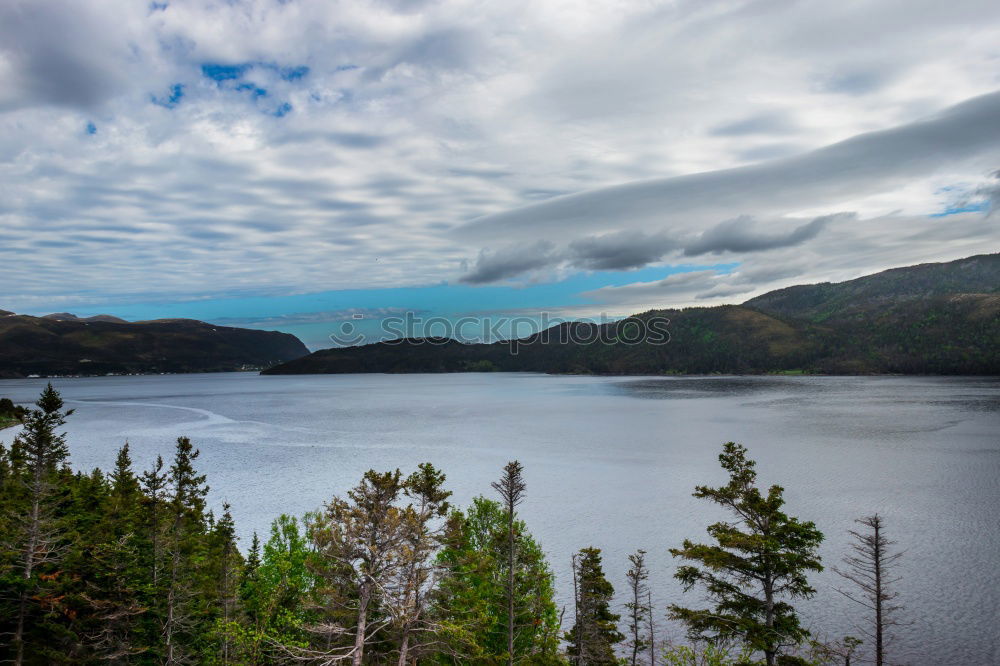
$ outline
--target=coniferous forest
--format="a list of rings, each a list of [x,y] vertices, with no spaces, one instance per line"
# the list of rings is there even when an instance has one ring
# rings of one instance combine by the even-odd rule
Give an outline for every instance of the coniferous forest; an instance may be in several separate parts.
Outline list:
[[[278,516],[268,533],[239,548],[229,506],[207,507],[208,480],[198,472],[198,449],[180,436],[172,459],[139,468],[124,444],[111,471],[70,470],[63,426],[72,415],[50,384],[32,409],[19,414],[24,427],[0,458],[0,660],[16,664],[514,664],[636,665],[847,664],[862,653],[881,666],[889,658],[891,630],[899,610],[892,588],[897,552],[879,515],[862,518],[842,567],[846,596],[857,602],[859,635],[822,643],[802,626],[794,603],[816,593],[808,578],[823,567],[816,550],[824,537],[813,523],[785,514],[782,487],[757,488],[755,464],[744,447],[728,442],[718,458],[730,481],[722,487],[696,486],[693,496],[727,510],[731,519],[708,526],[706,540],[686,539],[671,551],[685,593],[665,607],[655,607],[643,550],[630,556],[626,590],[614,590],[599,549],[585,545],[573,556],[572,607],[557,608],[553,575],[547,556],[517,512],[528,496],[520,462],[508,462],[488,491],[465,508],[452,505],[445,474],[428,462],[407,473],[368,471],[354,488],[338,490],[325,505],[304,517]],[[667,640],[666,623],[685,628],[686,641]]]

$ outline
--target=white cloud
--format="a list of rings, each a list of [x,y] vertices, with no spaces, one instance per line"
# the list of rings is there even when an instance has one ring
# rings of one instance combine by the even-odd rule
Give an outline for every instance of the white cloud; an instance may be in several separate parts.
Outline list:
[[[852,3],[698,2],[537,2],[257,0],[236,3],[170,0],[165,8],[123,0],[7,0],[0,9],[0,278],[14,289],[1,306],[43,309],[46,300],[94,303],[431,283],[457,279],[462,261],[474,260],[483,248],[537,247],[549,242],[564,265],[603,270],[677,259],[693,239],[737,215],[755,216],[758,236],[772,238],[824,214],[856,210],[857,220],[832,222],[794,248],[729,246],[724,260],[777,264],[822,251],[823,262],[803,268],[796,280],[823,276],[996,247],[997,233],[958,216],[927,220],[943,204],[940,188],[962,182],[973,192],[1000,163],[997,97],[980,98],[947,116],[948,107],[997,89],[995,44],[1000,43],[1000,6],[984,1],[890,0],[860,9]],[[238,78],[219,83],[202,74],[202,64],[251,65]],[[729,291],[713,284],[687,297]],[[523,206],[572,191],[586,194]],[[287,76],[287,68],[309,68],[301,77]],[[905,239],[923,233],[934,242]],[[476,218],[475,236],[463,229]],[[184,96],[169,102],[179,84]]]

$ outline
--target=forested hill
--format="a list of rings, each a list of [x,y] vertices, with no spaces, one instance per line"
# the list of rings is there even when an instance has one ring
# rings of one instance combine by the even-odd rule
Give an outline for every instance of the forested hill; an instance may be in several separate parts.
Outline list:
[[[592,374],[668,374],[801,372],[836,374],[1000,374],[1000,253],[948,262],[893,269],[847,282],[797,286],[761,295],[741,305],[655,310],[602,326],[584,323],[566,324],[518,341],[516,355],[510,343],[465,344],[449,339],[416,340],[323,350],[265,371],[269,374],[396,372],[523,371]],[[623,341],[635,330],[649,330],[649,321],[669,319],[670,342],[666,344],[628,344]]]
[[[193,320],[175,319],[129,323],[104,315],[83,320],[64,313],[42,317],[8,314],[0,314],[0,377],[22,377],[32,375],[101,375],[111,373],[205,372],[267,367],[307,355],[308,349],[294,336],[286,333],[225,327]]]

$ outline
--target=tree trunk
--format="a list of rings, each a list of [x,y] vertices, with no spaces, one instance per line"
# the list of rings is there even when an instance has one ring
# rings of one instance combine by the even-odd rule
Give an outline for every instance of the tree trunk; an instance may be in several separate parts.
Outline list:
[[[765,599],[765,625],[769,632],[774,628],[774,602],[773,581],[768,577],[765,581],[764,587]],[[768,636],[768,645],[769,649],[764,650],[766,662],[767,666],[775,666],[776,651],[772,646],[773,638]]]
[[[363,658],[365,643],[365,636],[367,621],[367,608],[370,598],[370,583],[366,580],[361,586],[359,602],[358,622],[352,661],[352,666],[361,666]]]
[[[883,601],[882,578],[882,547],[879,521],[873,521],[874,539],[874,549],[873,556],[874,572],[876,631],[876,666],[883,666],[884,660],[883,629]]]
[[[514,539],[514,506],[508,506],[508,569],[507,592],[507,611],[508,655],[507,662],[508,666],[513,666],[514,658]]]
[[[648,619],[649,623],[649,642],[650,666],[655,666],[655,660],[656,652],[654,620],[653,615],[653,605],[651,597],[651,590],[647,590],[647,607],[649,611]]]
[[[36,551],[39,545],[41,513],[42,475],[43,461],[37,458],[34,462],[34,471],[32,483],[32,506],[29,518],[27,541],[25,547],[24,564],[22,574],[25,585],[19,596],[18,617],[14,639],[16,647],[15,666],[22,666],[24,657],[24,626],[29,596],[28,589],[34,568]]]
[[[406,666],[408,655],[409,629],[407,627],[404,632],[400,648],[400,654],[398,662],[397,661],[398,666]]]

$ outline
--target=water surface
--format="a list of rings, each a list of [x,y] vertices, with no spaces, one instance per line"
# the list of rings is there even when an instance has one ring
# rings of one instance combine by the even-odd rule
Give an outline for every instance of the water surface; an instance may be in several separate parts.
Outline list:
[[[724,441],[741,441],[758,461],[761,483],[785,486],[789,513],[815,522],[828,537],[821,551],[828,566],[844,555],[852,519],[878,511],[887,519],[889,533],[907,553],[900,565],[900,598],[911,626],[899,629],[894,656],[910,664],[998,664],[1000,655],[1000,379],[983,378],[710,377],[706,378],[607,378],[506,374],[273,376],[227,374],[61,379],[53,382],[76,411],[66,427],[76,468],[112,467],[116,449],[128,439],[137,466],[147,468],[158,453],[169,459],[176,436],[189,435],[201,450],[200,469],[208,474],[213,506],[230,501],[245,546],[254,530],[265,535],[271,520],[282,511],[299,515],[352,486],[366,469],[411,468],[426,460],[444,469],[458,504],[486,492],[504,463],[515,458],[525,464],[529,493],[522,513],[558,572],[561,600],[570,586],[566,574],[571,553],[588,544],[602,548],[608,577],[622,591],[629,551],[647,549],[658,603],[698,604],[697,593],[683,595],[671,577],[676,564],[666,551],[686,537],[702,538],[705,526],[723,516],[690,495],[694,485],[723,483],[716,457]],[[808,624],[819,636],[835,638],[854,632],[855,610],[834,588],[842,583],[828,571],[814,578],[818,596],[800,604]],[[46,380],[0,380],[0,396],[32,401]]]

